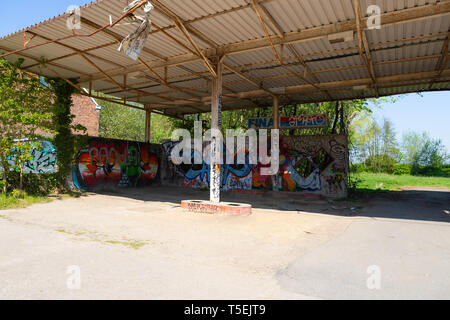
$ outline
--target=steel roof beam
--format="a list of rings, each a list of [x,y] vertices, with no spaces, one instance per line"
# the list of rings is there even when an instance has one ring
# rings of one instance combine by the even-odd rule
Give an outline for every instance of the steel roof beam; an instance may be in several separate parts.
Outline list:
[[[444,1],[417,7],[382,14],[381,19],[382,26],[405,23],[419,19],[430,18],[438,16],[447,15],[450,13],[450,1]],[[356,20],[351,20],[323,26],[306,29],[299,32],[286,33],[284,38],[277,38],[273,39],[274,45],[288,44],[309,41],[326,37],[332,34],[348,31],[356,31]],[[243,42],[220,46],[213,49],[203,50],[207,57],[214,56],[219,53],[223,55],[230,55],[268,48],[270,46],[267,37],[260,39]],[[169,58],[165,61],[161,61],[147,62],[151,67],[155,69],[191,63],[201,61],[198,56],[191,54],[185,54],[178,56]],[[128,67],[125,73],[137,71],[141,69],[140,64]],[[107,72],[111,75],[124,73],[120,68],[113,70]],[[95,80],[103,78],[101,74],[91,76]],[[367,17],[361,20],[363,27],[367,22]],[[90,81],[83,78],[79,81]]]

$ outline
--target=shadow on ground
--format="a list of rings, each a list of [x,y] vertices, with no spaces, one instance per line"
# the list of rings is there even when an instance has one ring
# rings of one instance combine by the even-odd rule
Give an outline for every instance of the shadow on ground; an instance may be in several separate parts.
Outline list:
[[[419,189],[373,193],[364,193],[351,200],[334,200],[330,199],[318,200],[304,198],[294,195],[284,198],[275,197],[272,193],[254,194],[238,194],[223,192],[221,201],[251,204],[254,209],[275,210],[290,212],[322,214],[345,217],[361,217],[396,219],[442,222],[450,222],[450,190],[435,188]],[[209,191],[203,191],[185,188],[162,186],[153,186],[145,188],[97,190],[96,194],[124,197],[147,202],[164,202],[173,204],[174,208],[180,207],[181,200],[209,200]]]

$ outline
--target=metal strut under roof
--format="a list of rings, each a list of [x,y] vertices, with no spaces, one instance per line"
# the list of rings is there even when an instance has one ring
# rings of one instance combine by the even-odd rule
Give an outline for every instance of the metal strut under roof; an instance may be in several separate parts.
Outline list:
[[[111,96],[114,102],[135,107],[131,102],[138,102],[166,115],[179,117],[188,114],[209,112],[211,108],[211,86],[216,77],[214,63],[221,58],[224,66],[223,79],[222,110],[270,106],[274,96],[278,96],[281,103],[302,103],[365,98],[423,91],[450,90],[449,53],[450,1],[354,0],[225,0],[218,1],[179,0],[151,0],[152,10],[148,0],[135,1],[124,12],[124,2],[120,0],[100,0],[89,4],[72,14],[65,14],[0,39],[0,54],[10,62],[24,57],[23,70],[49,77],[61,77],[80,88],[85,95],[100,92]],[[127,42],[127,36],[137,32],[139,41],[133,43],[131,52],[118,52],[119,45]],[[68,20],[78,22],[81,29],[68,29]],[[130,17],[142,17],[139,23],[130,22]],[[76,85],[69,79],[78,78]],[[139,25],[147,20],[148,26]]]

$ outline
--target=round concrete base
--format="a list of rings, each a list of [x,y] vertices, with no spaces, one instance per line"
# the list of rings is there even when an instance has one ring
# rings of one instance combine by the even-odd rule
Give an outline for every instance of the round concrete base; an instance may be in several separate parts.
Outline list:
[[[181,207],[186,210],[193,212],[212,214],[220,214],[234,216],[246,216],[252,214],[252,206],[247,204],[230,203],[222,202],[218,204],[214,204],[209,201],[195,200],[187,200],[181,202]]]

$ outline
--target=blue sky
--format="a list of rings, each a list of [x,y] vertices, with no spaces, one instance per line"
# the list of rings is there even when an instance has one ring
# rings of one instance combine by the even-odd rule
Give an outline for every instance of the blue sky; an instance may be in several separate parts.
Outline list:
[[[406,95],[398,96],[398,101],[394,103],[382,103],[379,108],[375,108],[374,115],[376,119],[381,120],[384,116],[394,123],[399,141],[401,140],[402,134],[411,131],[421,132],[425,131],[432,137],[436,139],[441,139],[449,152],[450,150],[450,91],[444,92],[431,92],[418,94],[416,93]]]
[[[64,13],[70,5],[84,5],[91,2],[86,0],[17,0],[13,1],[7,0],[2,0],[0,16],[0,36],[4,36],[45,20]]]
[[[397,102],[393,104],[383,104],[381,108],[375,111],[375,117],[379,119],[386,117],[394,123],[399,139],[403,133],[411,130],[416,131],[427,131],[431,136],[442,140],[446,146],[448,151],[450,151],[450,92],[441,92],[439,93],[425,93],[421,96],[417,94],[412,94],[404,96]],[[83,5],[90,2],[85,0],[18,0],[14,1],[2,1],[2,9],[0,15],[0,36],[6,35],[60,14],[64,12],[71,5]]]

